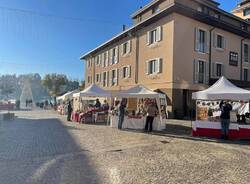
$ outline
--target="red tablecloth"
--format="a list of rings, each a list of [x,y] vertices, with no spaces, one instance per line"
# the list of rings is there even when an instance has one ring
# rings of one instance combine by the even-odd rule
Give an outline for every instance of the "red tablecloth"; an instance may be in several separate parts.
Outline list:
[[[221,138],[221,127],[220,122],[203,122],[195,121],[197,122],[193,122],[193,124],[192,135],[196,137],[200,137],[219,138],[217,139]],[[229,135],[229,139],[235,140],[240,139],[250,139],[250,125],[240,125],[231,123],[230,126]]]

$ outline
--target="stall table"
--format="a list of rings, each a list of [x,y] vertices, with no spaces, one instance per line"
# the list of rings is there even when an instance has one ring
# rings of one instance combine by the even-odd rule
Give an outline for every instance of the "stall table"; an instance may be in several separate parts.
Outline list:
[[[204,137],[217,138],[221,138],[221,123],[219,122],[198,121],[197,121],[193,121],[195,122],[192,122],[192,135],[196,137]],[[250,125],[240,125],[236,123],[231,123],[229,129],[229,139],[235,140],[240,139],[250,139]]]
[[[146,118],[147,117],[133,117],[125,116],[122,128],[124,129],[128,129],[143,130],[145,128]],[[155,117],[157,118],[154,118],[153,126],[153,130],[160,131],[165,129],[165,120],[162,121],[164,122],[162,125],[159,117]],[[118,126],[119,117],[117,116],[111,116],[110,119],[110,126],[113,128],[117,128]]]

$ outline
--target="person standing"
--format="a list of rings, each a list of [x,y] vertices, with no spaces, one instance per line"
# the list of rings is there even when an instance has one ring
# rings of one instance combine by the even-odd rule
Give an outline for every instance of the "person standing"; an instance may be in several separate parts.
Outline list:
[[[230,111],[232,111],[232,105],[227,102],[221,101],[220,105],[221,113],[221,117],[220,115],[221,121],[221,125],[222,139],[228,139],[229,132],[230,120]]]
[[[71,102],[69,102],[67,108],[67,121],[71,121],[71,117],[73,109],[72,110]]]
[[[127,101],[124,99],[123,98],[118,109],[119,120],[118,121],[118,129],[120,129],[121,131],[123,123],[125,114],[126,104],[127,106]]]
[[[101,108],[101,104],[98,98],[96,100],[95,106],[94,104],[95,108],[100,109]]]
[[[157,109],[155,104],[152,103],[151,102],[147,108],[147,115],[146,119],[145,132],[152,132],[153,128],[153,124],[154,118],[156,115],[158,110]]]

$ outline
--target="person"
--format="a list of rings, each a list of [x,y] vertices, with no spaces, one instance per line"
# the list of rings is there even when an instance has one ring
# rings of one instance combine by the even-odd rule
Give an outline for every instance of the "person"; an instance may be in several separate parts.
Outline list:
[[[127,101],[124,99],[122,99],[122,100],[119,107],[118,108],[118,113],[119,117],[118,124],[118,129],[120,129],[121,131],[123,123],[125,114],[126,104],[127,106]]]
[[[99,108],[97,109],[101,108],[101,104],[98,98],[96,100],[95,106],[94,104],[95,108]]]
[[[220,104],[221,116],[220,114],[221,124],[222,139],[228,139],[229,130],[230,120],[230,111],[232,111],[232,105],[227,102],[221,101]]]
[[[71,121],[71,115],[73,110],[71,104],[71,102],[69,102],[67,108],[67,121]]]
[[[109,105],[107,101],[108,100],[104,100],[104,104],[102,106],[103,110],[109,110]]]
[[[158,110],[157,109],[155,104],[154,103],[150,103],[147,108],[147,115],[146,119],[145,132],[152,132],[153,128],[153,124],[154,118],[156,115]]]

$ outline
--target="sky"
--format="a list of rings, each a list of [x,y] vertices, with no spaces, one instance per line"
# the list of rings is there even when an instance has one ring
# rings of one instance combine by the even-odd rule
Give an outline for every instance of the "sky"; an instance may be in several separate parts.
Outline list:
[[[141,6],[147,4],[151,0],[59,0],[0,0],[0,75],[5,74],[14,74],[39,73],[43,76],[47,73],[55,73],[66,74],[70,79],[79,80],[84,80],[84,63],[79,59],[81,55],[85,53],[111,38],[115,35],[122,31],[122,24],[129,26],[133,25],[129,16]],[[238,0],[217,0],[221,5],[224,10],[229,11],[236,6]]]

